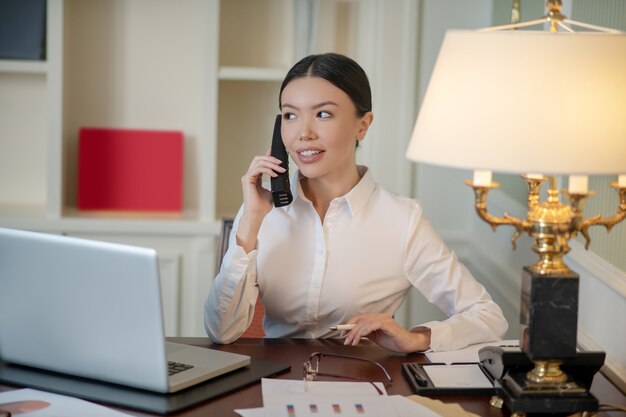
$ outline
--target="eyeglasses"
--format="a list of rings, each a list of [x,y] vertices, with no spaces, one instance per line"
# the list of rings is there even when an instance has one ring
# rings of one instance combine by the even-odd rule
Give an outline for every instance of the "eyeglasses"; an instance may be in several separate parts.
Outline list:
[[[340,375],[329,373],[325,373],[319,372],[320,361],[324,357],[329,357],[359,361],[373,365],[379,368],[385,376],[386,382],[382,382],[386,388],[391,385],[393,381],[391,377],[387,371],[380,363],[366,359],[352,356],[330,353],[316,352],[311,354],[308,360],[304,362],[303,369],[304,391],[308,393],[308,382],[317,380],[317,377],[327,377],[352,380],[357,381],[362,381],[370,383],[375,389],[379,395],[383,395],[382,391],[374,382],[369,379],[354,376]]]

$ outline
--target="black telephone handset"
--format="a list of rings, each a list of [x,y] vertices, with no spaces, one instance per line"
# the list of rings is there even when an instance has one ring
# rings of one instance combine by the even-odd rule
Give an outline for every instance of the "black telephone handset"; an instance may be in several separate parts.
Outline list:
[[[515,348],[504,348],[500,346],[487,346],[479,350],[479,360],[482,365],[493,378],[499,379],[512,371],[522,371],[526,372],[533,368],[533,363],[519,347]]]
[[[278,173],[277,177],[271,177],[271,189],[275,208],[285,206],[291,203],[293,199],[290,187],[288,165],[288,155],[281,136],[281,125],[282,115],[278,114],[276,117],[272,140],[271,151],[271,155],[283,162],[282,166],[287,170],[283,173]]]

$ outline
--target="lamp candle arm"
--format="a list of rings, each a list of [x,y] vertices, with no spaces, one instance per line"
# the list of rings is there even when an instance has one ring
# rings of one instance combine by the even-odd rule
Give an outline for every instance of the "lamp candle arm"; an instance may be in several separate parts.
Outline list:
[[[536,176],[526,175],[522,176],[527,182],[528,186],[528,190],[527,202],[528,210],[530,211],[537,207],[540,201],[540,192],[541,184],[546,181],[546,177],[542,176]]]
[[[512,225],[516,230],[511,239],[513,249],[516,250],[516,241],[520,234],[529,228],[530,224],[505,212],[502,217],[495,216],[489,213],[487,207],[487,196],[490,189],[499,187],[499,183],[493,182],[490,186],[474,185],[472,181],[468,180],[464,182],[469,186],[473,188],[475,196],[475,208],[478,216],[490,225],[494,231],[501,225]]]
[[[593,217],[581,221],[579,231],[585,238],[585,248],[588,249],[591,241],[588,230],[591,226],[604,226],[609,233],[612,227],[626,218],[626,187],[621,187],[615,182],[608,184],[617,190],[619,197],[619,204],[615,214],[609,217],[603,217],[599,214]]]
[[[487,185],[481,183],[477,184],[470,180],[464,181],[467,185],[473,188],[475,196],[475,209],[479,217],[491,226],[494,232],[499,225],[510,225],[515,228],[515,232],[511,239],[513,248],[516,249],[516,240],[524,231],[536,240],[533,249],[541,259],[531,267],[534,271],[548,275],[557,275],[569,272],[569,269],[562,259],[570,250],[568,240],[579,232],[586,238],[585,248],[589,248],[590,240],[588,229],[592,226],[601,225],[606,227],[607,231],[626,217],[626,186],[613,182],[608,185],[616,189],[619,194],[620,201],[616,214],[610,217],[603,217],[599,215],[587,219],[583,219],[583,209],[585,201],[593,192],[588,191],[574,187],[572,193],[565,189],[563,193],[569,198],[570,204],[563,204],[559,199],[556,178],[529,174],[522,176],[528,184],[528,212],[525,220],[514,217],[505,212],[501,218],[493,215],[487,210],[487,197],[490,190],[499,187],[499,183],[493,182]],[[540,194],[541,182],[550,179],[550,186],[547,192],[548,196],[545,202],[540,203]]]

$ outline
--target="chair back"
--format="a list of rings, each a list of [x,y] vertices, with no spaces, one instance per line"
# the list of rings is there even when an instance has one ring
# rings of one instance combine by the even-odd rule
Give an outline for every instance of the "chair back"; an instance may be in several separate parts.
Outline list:
[[[222,262],[223,258],[228,249],[230,236],[233,226],[234,219],[230,218],[224,218],[222,221],[222,227],[220,239],[218,243],[218,250],[216,260],[216,269],[215,274],[218,275]],[[265,336],[262,324],[262,322],[264,315],[264,307],[259,296],[256,303],[253,319],[249,327],[241,337],[244,338],[261,338]]]

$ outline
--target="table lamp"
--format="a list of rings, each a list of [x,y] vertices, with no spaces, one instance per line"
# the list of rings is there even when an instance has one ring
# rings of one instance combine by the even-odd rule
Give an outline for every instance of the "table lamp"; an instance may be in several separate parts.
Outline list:
[[[514,226],[513,249],[518,235],[526,233],[534,239],[533,250],[540,256],[536,263],[523,269],[522,278],[520,345],[531,366],[529,370],[497,380],[506,404],[514,416],[529,413],[559,413],[597,410],[597,401],[588,391],[591,381],[577,379],[576,372],[563,372],[566,366],[604,361],[604,353],[591,357],[576,351],[579,276],[562,261],[570,249],[568,241],[579,233],[589,242],[588,228],[600,225],[608,230],[626,217],[626,33],[569,20],[560,13],[561,0],[547,0],[547,15],[538,20],[472,31],[447,31],[422,104],[406,155],[409,159],[424,163],[475,170],[473,179],[465,182],[474,189],[476,211],[494,230],[501,225]],[[525,220],[504,213],[500,218],[487,210],[487,193],[500,185],[492,181],[492,171],[519,173],[528,184],[527,213]],[[587,179],[590,174],[618,175],[618,181],[610,184],[619,193],[619,205],[614,216],[583,218],[583,206],[588,196]],[[555,176],[569,175],[569,189],[558,191]],[[513,29],[545,23],[549,30],[531,31]],[[546,179],[549,184],[546,201],[541,201],[540,188]],[[575,32],[571,27],[583,27],[585,32]]]

